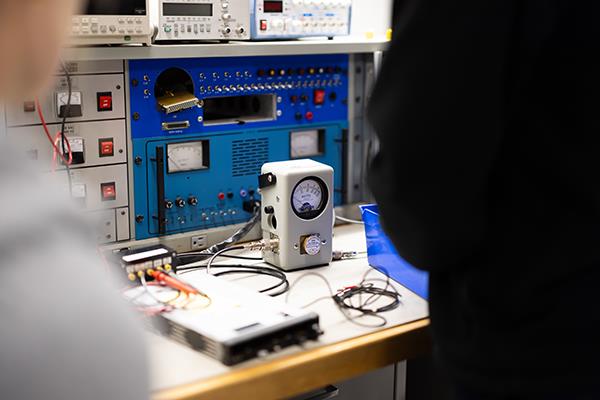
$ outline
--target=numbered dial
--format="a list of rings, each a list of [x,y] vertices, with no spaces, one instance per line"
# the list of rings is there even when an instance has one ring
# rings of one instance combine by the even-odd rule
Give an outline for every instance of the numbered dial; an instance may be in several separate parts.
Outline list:
[[[306,220],[313,219],[319,216],[324,210],[327,205],[329,195],[327,187],[323,181],[316,177],[308,177],[299,182],[293,190],[291,202],[294,213],[299,217]]]

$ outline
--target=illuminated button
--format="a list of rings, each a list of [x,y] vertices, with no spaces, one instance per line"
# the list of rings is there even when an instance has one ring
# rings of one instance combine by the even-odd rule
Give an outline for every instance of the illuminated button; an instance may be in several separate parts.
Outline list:
[[[97,109],[99,112],[103,112],[112,111],[113,108],[112,103],[112,92],[98,92],[97,95]]]
[[[298,96],[294,95],[293,94],[290,98],[291,103],[293,103],[293,104],[297,102],[298,100]]]
[[[257,76],[261,77],[265,76],[265,70],[263,69],[259,69],[257,72]]]
[[[308,74],[313,75],[316,73],[316,69],[311,67],[311,68],[308,69]]]
[[[260,30],[262,31],[266,31],[268,28],[267,20],[263,20],[265,19],[261,20],[260,21]]]
[[[280,69],[279,71],[279,75],[281,76],[285,76],[286,74],[286,70],[284,69]]]
[[[220,192],[217,197],[219,197],[217,198],[221,201],[225,200],[226,195],[224,194],[226,193]]]
[[[325,100],[325,90],[320,89],[316,89],[313,93],[313,101],[315,105],[320,105],[324,104]]]
[[[275,69],[270,69],[268,73],[270,77],[271,75],[272,77],[276,75],[276,73]]]
[[[309,111],[308,110],[305,114],[305,116],[306,120],[311,121],[313,120],[314,116],[313,112]]]
[[[101,200],[104,201],[112,201],[116,200],[116,186],[115,182],[110,182],[108,183],[102,183],[101,186]]]
[[[114,142],[112,138],[109,138],[105,139],[99,139],[99,156],[102,157],[110,157],[114,156]]]

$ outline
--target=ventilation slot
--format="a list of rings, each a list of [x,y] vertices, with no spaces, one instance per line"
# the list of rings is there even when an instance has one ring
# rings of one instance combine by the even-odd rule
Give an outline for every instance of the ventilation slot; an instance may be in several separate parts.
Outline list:
[[[268,161],[269,142],[268,138],[257,138],[255,139],[249,139],[233,141],[232,148],[232,173],[233,177],[248,176],[258,176],[260,173],[262,165]]]

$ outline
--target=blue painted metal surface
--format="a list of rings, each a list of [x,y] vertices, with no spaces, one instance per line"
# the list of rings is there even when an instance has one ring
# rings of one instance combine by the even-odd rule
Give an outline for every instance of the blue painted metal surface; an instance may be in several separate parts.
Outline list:
[[[136,221],[135,236],[138,240],[241,223],[249,220],[250,214],[243,210],[243,203],[252,196],[259,198],[256,187],[260,167],[266,162],[288,160],[290,156],[290,132],[316,129],[324,131],[322,154],[310,158],[332,166],[335,171],[335,205],[343,203],[344,179],[343,164],[348,121],[348,80],[347,76],[348,56],[320,56],[260,57],[216,59],[139,60],[130,62],[130,89],[132,124],[134,195]],[[204,108],[198,107],[170,114],[159,111],[154,94],[154,85],[160,72],[173,67],[184,69],[194,80],[194,95],[202,100],[224,96],[222,91],[217,94],[215,87],[235,86],[250,87],[261,84],[265,90],[235,92],[235,95],[254,94],[274,94],[277,98],[277,116],[274,120],[241,124],[204,125]],[[158,199],[159,181],[156,158],[158,147],[166,154],[168,144],[205,140],[209,145],[210,163],[208,168],[196,171],[169,173],[166,167],[161,171],[164,178],[164,199]],[[162,130],[162,123],[182,121],[190,121],[190,127],[182,130]],[[315,90],[325,90],[324,104],[314,104]],[[162,208],[167,200],[174,203],[179,199],[187,201],[182,207]],[[159,210],[165,213],[164,233],[159,231]],[[193,197],[199,202],[192,206],[187,200]],[[269,76],[271,70],[277,71],[276,76]],[[313,114],[311,119],[306,118],[308,112]],[[258,71],[263,71],[266,75],[258,76]]]

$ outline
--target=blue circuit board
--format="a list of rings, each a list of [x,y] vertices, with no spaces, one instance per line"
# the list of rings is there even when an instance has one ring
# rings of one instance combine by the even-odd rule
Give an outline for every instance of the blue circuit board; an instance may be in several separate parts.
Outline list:
[[[288,160],[294,156],[291,148],[292,136],[298,132],[318,132],[319,142],[318,151],[308,157],[332,166],[335,171],[335,191],[333,198],[336,205],[343,204],[345,147],[348,124],[348,57],[343,55],[318,56],[246,57],[215,59],[140,60],[129,63],[133,156],[136,235],[138,240],[241,223],[249,219],[250,215],[244,208],[244,202],[260,198],[256,189],[258,173],[265,162]],[[182,91],[198,100],[196,106],[169,113],[162,110],[158,100],[164,93],[164,86],[170,86],[177,96]],[[181,152],[184,161],[174,159],[177,152]],[[183,162],[186,166],[175,168],[176,162]],[[163,85],[162,93],[155,87]],[[187,77],[185,84],[178,83]],[[193,154],[198,160],[190,160]]]

